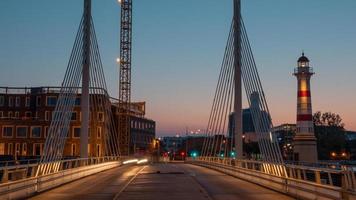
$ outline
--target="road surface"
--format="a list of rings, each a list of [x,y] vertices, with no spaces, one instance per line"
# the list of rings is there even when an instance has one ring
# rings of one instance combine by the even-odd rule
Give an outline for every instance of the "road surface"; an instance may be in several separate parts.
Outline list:
[[[236,200],[240,199],[247,200],[266,200],[270,199],[275,200],[288,200],[293,199],[277,192],[265,188],[203,167],[180,163],[173,163],[169,164],[156,164],[144,166],[126,166],[99,173],[40,194],[31,199],[49,199],[58,200],[81,199],[100,199],[141,200],[231,200]]]

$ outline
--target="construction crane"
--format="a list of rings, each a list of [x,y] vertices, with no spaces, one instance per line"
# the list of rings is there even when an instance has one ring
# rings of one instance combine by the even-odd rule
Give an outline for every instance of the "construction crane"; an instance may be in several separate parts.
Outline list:
[[[118,124],[119,128],[119,140],[121,155],[129,155],[130,153],[130,115],[131,93],[131,66],[132,44],[132,0],[117,0],[121,5],[121,18],[120,41],[120,57],[118,58],[118,62],[120,66],[119,85],[119,104],[118,108],[119,114],[119,120]]]

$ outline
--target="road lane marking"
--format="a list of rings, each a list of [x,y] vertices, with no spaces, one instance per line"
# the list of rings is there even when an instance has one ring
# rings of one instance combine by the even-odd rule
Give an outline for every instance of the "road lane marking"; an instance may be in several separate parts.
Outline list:
[[[132,178],[128,181],[127,182],[124,186],[125,187],[122,187],[120,191],[114,196],[113,200],[115,200],[119,199],[119,198],[122,193],[132,182],[147,166],[143,166]]]

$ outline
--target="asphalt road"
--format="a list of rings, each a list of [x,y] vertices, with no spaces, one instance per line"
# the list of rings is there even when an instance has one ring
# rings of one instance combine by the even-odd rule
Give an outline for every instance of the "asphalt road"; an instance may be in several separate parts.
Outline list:
[[[88,200],[113,199],[120,190],[125,187],[125,184],[129,182],[144,166],[124,166],[105,171],[91,176],[86,177],[82,179],[66,184],[56,188],[39,194],[30,199],[37,200],[43,200],[47,199],[54,200]]]
[[[246,200],[267,200],[271,199],[276,200],[286,200],[293,199],[277,192],[265,188],[209,169],[197,166],[180,163],[173,163],[169,164],[156,164],[144,166],[126,166],[99,173],[40,194],[31,199],[51,199],[55,200],[84,199],[100,199],[141,200],[237,200],[241,199]]]

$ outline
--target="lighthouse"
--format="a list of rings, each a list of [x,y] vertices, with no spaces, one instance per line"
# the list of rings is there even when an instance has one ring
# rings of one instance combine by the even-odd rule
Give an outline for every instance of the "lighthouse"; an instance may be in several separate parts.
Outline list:
[[[294,158],[296,161],[307,162],[318,162],[317,153],[316,138],[315,138],[313,121],[312,116],[312,109],[311,90],[310,81],[312,76],[314,75],[313,68],[309,66],[309,59],[305,56],[303,52],[301,57],[298,60],[297,66],[294,70],[294,76],[296,76],[298,85],[297,96],[297,113],[296,134],[293,139],[294,151]]]

